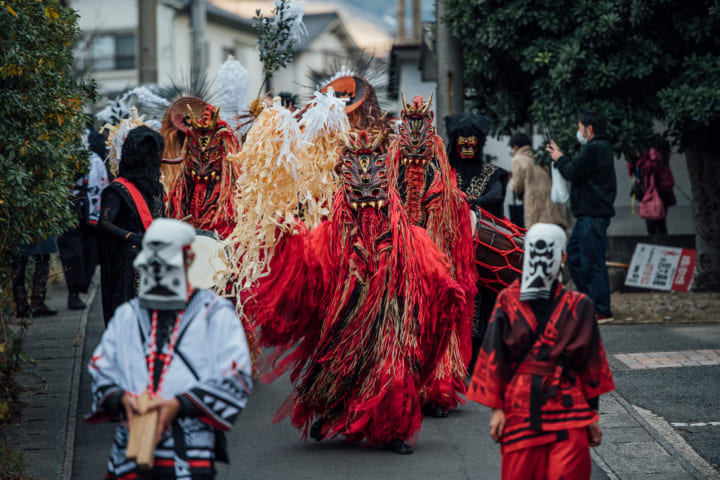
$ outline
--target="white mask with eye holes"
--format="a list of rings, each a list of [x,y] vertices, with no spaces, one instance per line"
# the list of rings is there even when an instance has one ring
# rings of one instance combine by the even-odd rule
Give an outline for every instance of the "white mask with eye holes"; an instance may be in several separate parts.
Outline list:
[[[536,223],[527,231],[524,244],[525,248],[523,263],[523,271],[521,279],[520,301],[550,298],[551,290],[553,284],[559,275],[566,244],[566,236],[564,230],[559,226],[552,224]]]
[[[184,309],[188,293],[188,287],[186,279],[186,254],[196,234],[194,228],[188,224],[175,219],[159,218],[153,221],[143,236],[142,249],[134,261],[133,266],[140,272],[139,299],[140,307],[149,309],[166,310],[179,310]]]

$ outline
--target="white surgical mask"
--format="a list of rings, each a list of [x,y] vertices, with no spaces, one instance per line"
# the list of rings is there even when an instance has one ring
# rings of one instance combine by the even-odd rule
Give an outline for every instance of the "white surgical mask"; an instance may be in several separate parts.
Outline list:
[[[580,144],[584,145],[587,144],[588,140],[583,135],[582,131],[580,130],[579,129],[576,133],[577,140]]]

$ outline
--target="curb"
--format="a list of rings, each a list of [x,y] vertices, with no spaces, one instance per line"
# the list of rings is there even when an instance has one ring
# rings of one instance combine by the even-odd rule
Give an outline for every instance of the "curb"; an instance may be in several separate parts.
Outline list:
[[[82,313],[79,318],[75,336],[73,360],[71,370],[72,384],[70,389],[65,421],[65,429],[62,446],[62,453],[58,470],[58,480],[72,480],[74,450],[75,430],[76,430],[78,397],[80,388],[80,375],[82,367],[81,365],[83,357],[88,317],[99,287],[99,275],[95,275],[91,284],[88,294],[87,302],[87,307]]]
[[[634,438],[638,441],[647,441],[640,438],[642,437],[657,445],[662,453],[657,459],[664,457],[672,459],[685,474],[696,480],[720,479],[720,475],[679,436],[672,429],[669,425],[663,429],[665,422],[662,418],[631,404],[615,391],[605,395],[606,401],[614,402],[622,411],[622,416],[628,417],[628,423],[632,422],[645,433]],[[602,446],[590,449],[592,460],[608,475],[609,480],[619,480],[625,477],[621,472],[633,466],[641,468],[650,460],[646,458],[624,458],[621,466],[615,467],[614,462],[608,459],[601,451]],[[619,444],[603,442],[605,448]],[[642,478],[651,478],[640,474]]]

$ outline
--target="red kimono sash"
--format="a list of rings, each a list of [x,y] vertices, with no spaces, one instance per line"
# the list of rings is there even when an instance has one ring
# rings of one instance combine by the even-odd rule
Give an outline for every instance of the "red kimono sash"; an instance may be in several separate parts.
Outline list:
[[[122,177],[118,177],[113,181],[122,185],[129,193],[134,203],[139,216],[145,230],[147,230],[153,220],[152,216],[146,201],[136,186],[128,180]]]

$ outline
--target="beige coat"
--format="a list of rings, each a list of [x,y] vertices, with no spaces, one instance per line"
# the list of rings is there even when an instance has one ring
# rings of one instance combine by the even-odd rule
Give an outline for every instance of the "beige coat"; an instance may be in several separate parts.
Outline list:
[[[523,195],[525,229],[536,223],[549,223],[558,225],[565,229],[567,228],[567,221],[563,206],[552,202],[550,197],[551,185],[551,176],[547,167],[536,165],[534,161],[534,154],[529,146],[525,146],[517,150],[511,161],[511,178],[509,182],[510,189],[518,196]]]

